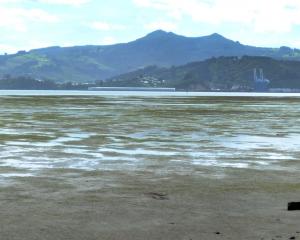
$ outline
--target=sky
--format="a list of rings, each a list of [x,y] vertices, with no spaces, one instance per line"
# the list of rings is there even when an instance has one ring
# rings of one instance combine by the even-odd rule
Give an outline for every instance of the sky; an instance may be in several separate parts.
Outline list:
[[[300,49],[300,0],[0,0],[0,53],[13,53],[19,50],[27,50],[51,46],[98,45],[105,45],[135,40],[155,30],[160,29],[191,37],[201,36],[218,33],[226,37],[244,44],[259,46],[272,47],[288,46]]]

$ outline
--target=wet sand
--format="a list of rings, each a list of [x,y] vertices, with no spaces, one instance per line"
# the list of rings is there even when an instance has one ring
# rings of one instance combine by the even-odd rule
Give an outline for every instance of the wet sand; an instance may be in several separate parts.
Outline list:
[[[83,172],[76,170],[53,169],[45,172],[39,177],[13,178],[14,182],[0,187],[0,227],[1,239],[14,240],[20,240],[29,239],[33,240],[72,239],[76,240],[115,239],[129,240],[140,239],[236,239],[288,239],[294,236],[300,240],[300,212],[286,212],[287,201],[299,200],[300,190],[299,175],[280,172],[268,172],[253,170],[237,171],[233,169],[227,170],[230,177],[218,179],[203,177],[203,168],[200,172],[194,171],[183,175],[169,174],[162,176],[148,172],[133,172],[129,174],[116,171],[105,171]],[[161,199],[155,193],[164,195]]]
[[[300,123],[300,100],[296,98],[222,98],[187,97],[183,98],[161,97],[126,97],[120,98],[78,97],[0,97],[0,120],[0,240],[130,240],[145,239],[153,240],[238,239],[300,239],[300,211],[287,212],[287,202],[300,200]]]

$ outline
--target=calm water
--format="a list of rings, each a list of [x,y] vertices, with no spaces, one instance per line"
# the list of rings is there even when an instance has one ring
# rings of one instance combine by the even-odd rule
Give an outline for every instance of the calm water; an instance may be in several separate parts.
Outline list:
[[[160,174],[175,170],[177,174],[187,174],[195,171],[199,173],[209,171],[212,175],[219,176],[227,170],[251,169],[266,170],[299,171],[300,147],[300,95],[257,94],[175,93],[129,93],[75,92],[0,91],[0,178],[8,180],[12,177],[32,176],[39,175],[43,170],[51,168],[65,168],[87,170],[155,171]]]

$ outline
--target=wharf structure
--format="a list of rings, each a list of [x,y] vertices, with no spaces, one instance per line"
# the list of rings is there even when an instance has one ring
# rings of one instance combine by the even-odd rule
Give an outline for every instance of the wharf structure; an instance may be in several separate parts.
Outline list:
[[[87,90],[92,91],[137,91],[154,92],[174,92],[177,90],[174,88],[159,88],[141,87],[91,87]]]
[[[264,74],[263,69],[259,69],[259,73],[255,67],[254,72],[254,91],[257,92],[268,92],[269,90],[269,88],[270,80],[264,78]]]

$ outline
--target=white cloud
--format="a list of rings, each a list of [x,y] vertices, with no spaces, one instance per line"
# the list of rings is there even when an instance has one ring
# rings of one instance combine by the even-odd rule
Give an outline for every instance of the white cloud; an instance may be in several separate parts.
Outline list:
[[[0,0],[0,3],[28,3],[32,2],[43,3],[51,4],[64,5],[69,5],[78,6],[84,4],[85,4],[91,1],[92,0]]]
[[[126,27],[122,25],[107,23],[109,22],[103,22],[95,21],[97,22],[93,22],[90,24],[88,25],[93,29],[102,31],[119,30],[124,30]]]
[[[0,3],[5,3],[3,4],[8,3],[19,3],[23,1],[24,0],[0,0]]]
[[[138,7],[150,8],[165,12],[170,17],[177,19],[181,19],[184,17],[190,17],[193,21],[207,23],[211,24],[232,23],[242,24],[252,28],[257,32],[274,32],[283,33],[291,31],[295,25],[300,25],[300,0],[253,0],[249,1],[235,0],[166,0],[132,0]]]
[[[54,23],[59,21],[58,17],[54,15],[52,15],[43,10],[37,9],[28,9],[16,8],[0,7],[0,13],[1,19],[0,24],[0,28],[5,28],[10,30],[14,30],[20,32],[26,32],[28,28],[28,25],[33,22]]]
[[[87,3],[91,1],[92,0],[37,0],[37,2],[45,3],[50,4],[64,5],[79,6]]]
[[[59,18],[57,16],[50,14],[43,10],[37,9],[32,9],[28,10],[20,9],[20,15],[23,16],[23,17],[33,21],[40,21],[50,23],[54,23],[59,22]]]
[[[173,22],[161,21],[155,21],[157,22],[153,22],[145,25],[145,27],[146,29],[151,31],[159,29],[167,31],[175,31],[177,29],[177,25]]]

